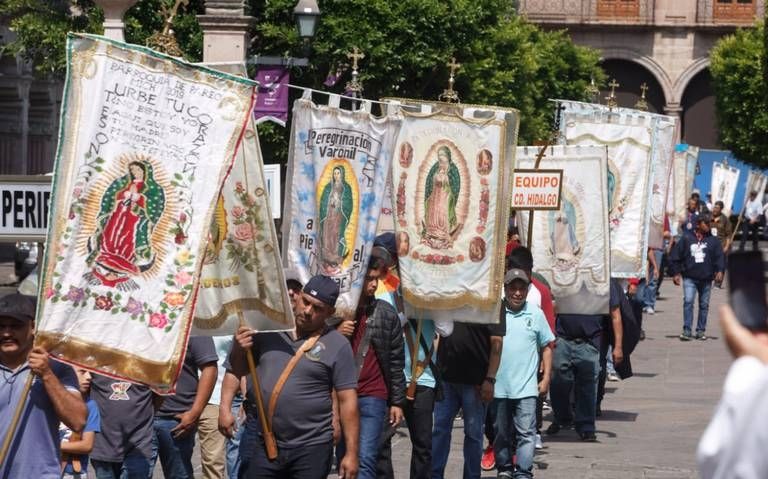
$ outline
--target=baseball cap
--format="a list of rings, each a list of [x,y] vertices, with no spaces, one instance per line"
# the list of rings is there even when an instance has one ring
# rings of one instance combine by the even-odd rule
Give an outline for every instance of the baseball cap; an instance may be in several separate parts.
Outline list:
[[[329,277],[322,275],[316,275],[311,277],[304,287],[303,292],[317,299],[330,306],[335,307],[336,301],[339,295],[339,288],[338,283]]]
[[[373,246],[379,246],[385,248],[389,253],[392,258],[397,258],[397,253],[396,238],[394,232],[386,232],[377,236],[374,240]]]
[[[35,316],[36,304],[35,300],[28,296],[17,293],[13,293],[0,298],[0,317],[4,317],[13,318],[22,321],[35,321]]]
[[[515,280],[522,280],[527,284],[531,283],[526,273],[521,269],[517,268],[513,268],[508,271],[505,275],[504,280],[504,284],[508,285]]]

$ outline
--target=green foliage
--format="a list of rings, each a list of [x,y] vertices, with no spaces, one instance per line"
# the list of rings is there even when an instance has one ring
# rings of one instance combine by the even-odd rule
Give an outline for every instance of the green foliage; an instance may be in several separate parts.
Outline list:
[[[520,144],[528,144],[546,137],[551,127],[553,107],[548,98],[587,100],[585,89],[592,76],[599,83],[603,82],[604,74],[598,65],[599,55],[593,50],[575,46],[564,32],[546,32],[516,16],[509,0],[411,0],[404,2],[385,0],[326,0],[320,4],[322,18],[311,51],[311,66],[292,79],[292,83],[324,90],[322,83],[328,73],[350,63],[345,54],[357,45],[367,56],[362,60],[360,78],[364,85],[364,97],[376,99],[388,96],[435,100],[447,85],[449,73],[446,64],[453,55],[462,66],[457,75],[455,87],[463,102],[518,108],[521,114]],[[252,54],[304,56],[291,15],[295,0],[251,0],[251,10],[258,18]],[[266,160],[283,161],[287,157],[287,131],[259,127]],[[350,75],[348,70],[332,91],[343,92]]]
[[[760,22],[753,28],[740,30],[719,40],[711,53],[711,71],[716,100],[717,115],[722,144],[729,149],[741,160],[762,167],[768,166],[768,110],[765,105],[768,94],[768,78],[764,75],[766,58],[764,23]]]
[[[0,0],[0,20],[9,24],[17,37],[0,48],[0,54],[7,55],[19,54],[34,65],[36,75],[43,78],[63,78],[66,66],[65,43],[67,32],[78,32],[103,34],[103,11],[90,0]],[[125,35],[127,42],[144,45],[151,34],[162,29],[161,3],[170,8],[175,0],[141,0],[127,12],[124,20],[126,24]],[[202,61],[202,32],[195,16],[203,10],[203,0],[191,0],[186,8],[182,7],[173,21],[173,29],[186,59],[193,61]]]

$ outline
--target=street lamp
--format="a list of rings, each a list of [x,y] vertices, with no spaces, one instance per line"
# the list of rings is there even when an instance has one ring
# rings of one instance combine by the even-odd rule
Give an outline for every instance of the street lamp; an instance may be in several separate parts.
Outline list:
[[[320,11],[316,1],[314,0],[299,0],[293,12],[300,37],[307,43],[314,37],[319,19]]]

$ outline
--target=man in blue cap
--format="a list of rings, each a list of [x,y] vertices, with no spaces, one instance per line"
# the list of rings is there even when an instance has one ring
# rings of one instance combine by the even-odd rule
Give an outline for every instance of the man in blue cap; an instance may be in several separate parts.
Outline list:
[[[0,299],[0,370],[4,379],[0,384],[0,438],[5,438],[9,432],[16,407],[21,401],[25,404],[6,458],[0,466],[0,478],[15,478],[57,479],[61,477],[60,456],[59,421],[63,423],[73,431],[81,431],[86,423],[87,409],[78,388],[78,380],[74,370],[69,366],[51,359],[42,347],[33,347],[35,312],[35,302],[30,298],[20,294],[10,294]],[[31,375],[35,376],[27,396],[22,396],[27,378]]]
[[[242,455],[239,478],[276,478],[280,477],[325,478],[329,472],[333,441],[331,390],[335,390],[338,399],[340,419],[346,443],[346,453],[339,464],[339,478],[355,479],[358,468],[358,441],[359,421],[357,403],[357,371],[349,341],[334,329],[326,326],[326,320],[334,314],[339,291],[339,285],[329,277],[316,275],[307,282],[300,295],[296,295],[294,308],[296,327],[293,332],[268,332],[257,334],[246,326],[238,329],[227,369],[238,378],[248,374],[245,349],[252,350],[265,403],[276,403],[266,414],[276,441],[278,457],[272,461],[267,455],[263,433],[258,419],[253,386],[249,377],[248,391],[245,404],[247,413],[245,437],[256,438],[255,443]]]

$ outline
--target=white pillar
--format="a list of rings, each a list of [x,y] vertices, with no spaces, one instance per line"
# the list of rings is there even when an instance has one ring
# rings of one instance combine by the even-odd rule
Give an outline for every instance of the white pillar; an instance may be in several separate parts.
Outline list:
[[[677,118],[678,122],[678,127],[676,137],[675,139],[676,143],[680,143],[682,138],[683,130],[682,132],[683,109],[680,104],[676,103],[667,103],[664,107],[664,114]]]
[[[126,11],[135,4],[138,0],[94,0],[94,2],[104,10],[104,36],[111,39],[124,42],[124,26],[123,17]]]

